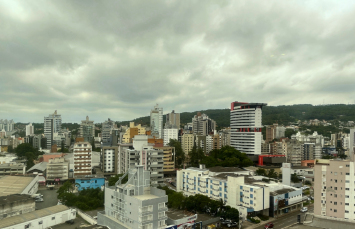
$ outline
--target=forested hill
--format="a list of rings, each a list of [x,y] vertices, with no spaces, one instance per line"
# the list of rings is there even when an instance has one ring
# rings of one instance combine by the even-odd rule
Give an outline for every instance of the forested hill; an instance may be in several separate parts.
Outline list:
[[[332,105],[325,105],[315,106],[307,104],[300,104],[302,105],[276,106],[267,106],[263,107],[263,125],[269,125],[275,123],[287,125],[291,122],[294,122],[298,120],[306,120],[313,119],[324,120],[355,121],[355,105],[336,104]],[[230,109],[211,109],[209,110],[202,110],[199,112],[207,114],[211,118],[217,122],[218,129],[225,127],[229,127],[230,123]],[[193,117],[198,111],[193,112],[184,112],[180,114],[181,124],[185,124],[191,121]],[[146,116],[132,120],[137,124],[149,125],[150,121],[150,117]],[[124,122],[120,122],[117,124],[127,125],[130,121],[125,121]],[[164,124],[165,122],[165,116],[164,118]]]

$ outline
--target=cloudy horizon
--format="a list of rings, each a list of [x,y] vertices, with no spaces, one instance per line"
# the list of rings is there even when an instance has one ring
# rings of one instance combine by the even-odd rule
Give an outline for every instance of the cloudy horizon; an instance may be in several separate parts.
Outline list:
[[[88,116],[97,123],[110,118],[116,121],[125,121],[149,115],[150,110],[157,104],[164,108],[164,114],[174,110],[179,113],[203,110],[229,108],[232,101],[263,102],[271,106],[299,104],[342,104],[355,103],[355,93],[353,89],[355,68],[354,35],[355,2],[351,1],[181,1],[93,1],[89,0],[67,1],[12,1],[0,0],[0,94],[0,119],[12,119],[16,122],[43,122],[43,117],[57,110],[64,122],[79,122]]]

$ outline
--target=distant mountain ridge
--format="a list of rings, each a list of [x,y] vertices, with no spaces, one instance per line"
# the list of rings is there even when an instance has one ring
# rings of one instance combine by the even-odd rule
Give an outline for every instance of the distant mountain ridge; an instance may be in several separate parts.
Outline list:
[[[268,106],[263,107],[262,119],[263,125],[270,125],[277,122],[280,125],[287,125],[298,120],[306,120],[313,119],[324,120],[355,121],[355,105],[337,104],[315,106],[310,104],[301,104],[297,105]],[[203,110],[191,112],[182,112],[180,115],[181,124],[185,124],[192,121],[193,116],[199,112],[204,113],[217,122],[218,129],[230,126],[230,109],[210,109],[208,110]],[[150,116],[145,116],[131,120],[137,124],[150,125]],[[130,121],[117,122],[121,125],[128,125]],[[164,124],[165,122],[165,116],[164,118]]]

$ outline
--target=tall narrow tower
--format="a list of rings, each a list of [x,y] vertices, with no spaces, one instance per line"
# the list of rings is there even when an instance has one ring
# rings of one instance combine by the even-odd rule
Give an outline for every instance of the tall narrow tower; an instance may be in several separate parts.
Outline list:
[[[150,115],[150,124],[152,131],[160,133],[159,134],[159,138],[163,138],[163,108],[158,106],[158,104],[151,110]]]
[[[57,114],[57,110],[55,110],[55,112],[47,117],[44,117],[44,134],[47,139],[47,149],[51,149],[51,145],[52,147],[54,133],[58,133],[61,129],[62,120],[60,114]]]
[[[230,119],[231,135],[231,146],[240,151],[241,152],[252,155],[261,155],[262,129],[262,107],[268,105],[265,103],[254,103],[236,102],[232,102],[231,105]]]

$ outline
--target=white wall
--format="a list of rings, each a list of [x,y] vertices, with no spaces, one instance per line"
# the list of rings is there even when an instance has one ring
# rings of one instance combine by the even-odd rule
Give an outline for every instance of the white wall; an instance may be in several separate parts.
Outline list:
[[[22,192],[21,194],[26,194],[31,195],[37,193],[38,189],[38,181],[39,179],[38,174],[31,182]]]
[[[24,229],[26,225],[30,226],[26,228],[33,229],[46,228],[60,224],[65,223],[65,221],[73,219],[77,218],[76,217],[76,210],[74,209],[69,209],[62,212],[56,213],[48,216],[40,217],[36,219],[23,223],[20,223],[16,225],[3,228],[1,229]],[[38,223],[42,221],[42,225]],[[53,219],[51,218],[56,217]]]

